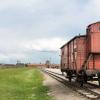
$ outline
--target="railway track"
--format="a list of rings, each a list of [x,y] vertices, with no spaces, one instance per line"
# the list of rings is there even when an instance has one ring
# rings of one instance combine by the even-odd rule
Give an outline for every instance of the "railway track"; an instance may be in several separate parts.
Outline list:
[[[67,78],[66,78],[61,74],[46,70],[41,70],[44,72],[55,79],[60,82],[66,86],[70,87],[72,90],[76,91],[80,94],[84,96],[89,99],[94,100],[100,100],[100,89],[97,85],[97,87],[94,85],[90,84],[86,84],[82,87],[80,87],[80,85],[76,82],[74,80],[70,83]]]

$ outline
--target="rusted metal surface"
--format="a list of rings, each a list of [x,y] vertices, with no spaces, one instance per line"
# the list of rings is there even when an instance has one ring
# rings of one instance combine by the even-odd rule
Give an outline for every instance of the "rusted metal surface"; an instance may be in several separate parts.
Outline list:
[[[87,27],[87,39],[88,39],[87,43],[89,47],[89,51],[87,52],[96,53],[100,53],[100,22],[99,22],[92,24]]]

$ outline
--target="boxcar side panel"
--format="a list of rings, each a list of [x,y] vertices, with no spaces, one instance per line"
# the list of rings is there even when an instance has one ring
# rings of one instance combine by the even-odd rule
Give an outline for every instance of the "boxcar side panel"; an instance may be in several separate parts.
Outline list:
[[[85,60],[86,56],[86,37],[82,37],[80,36],[76,38],[69,43],[69,69],[73,70],[77,71],[76,72],[80,70]]]
[[[81,68],[82,70],[82,65],[83,65],[86,58],[86,37],[81,37],[77,39],[77,70],[78,72]]]
[[[68,49],[67,51],[67,45],[65,46],[61,49],[61,69],[66,70],[66,68],[68,67],[68,63],[67,60],[68,62],[67,58],[68,52],[67,54]]]
[[[68,41],[68,45],[67,43],[63,48],[61,48],[62,53],[61,60],[61,68],[66,70],[68,68],[71,70],[75,70],[77,72],[81,69],[84,62],[86,58],[86,37],[84,36],[78,36],[74,39],[72,39],[69,43]]]

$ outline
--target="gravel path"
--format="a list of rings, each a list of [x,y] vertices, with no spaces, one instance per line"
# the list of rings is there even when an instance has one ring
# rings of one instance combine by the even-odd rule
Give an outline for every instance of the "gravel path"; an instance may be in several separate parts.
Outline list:
[[[55,98],[55,100],[90,100],[86,98],[77,93],[71,89],[57,81],[48,75],[43,73],[44,75],[45,80],[44,81],[44,85],[48,86],[50,89],[49,93],[47,93]]]

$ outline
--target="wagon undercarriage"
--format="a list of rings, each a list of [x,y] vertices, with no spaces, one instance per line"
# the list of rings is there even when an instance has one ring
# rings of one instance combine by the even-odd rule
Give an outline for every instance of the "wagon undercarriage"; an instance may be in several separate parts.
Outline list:
[[[66,78],[70,79],[69,80],[70,83],[72,80],[72,79],[76,79],[74,80],[80,83],[80,86],[84,86],[82,85],[86,83],[89,81],[98,81],[99,87],[100,85],[100,71],[95,72],[97,71],[95,71],[90,74],[91,73],[87,74],[87,72],[85,72],[90,70],[83,71],[85,70],[80,70],[78,73],[74,70],[68,70],[64,71],[64,70],[62,71],[66,73]]]

